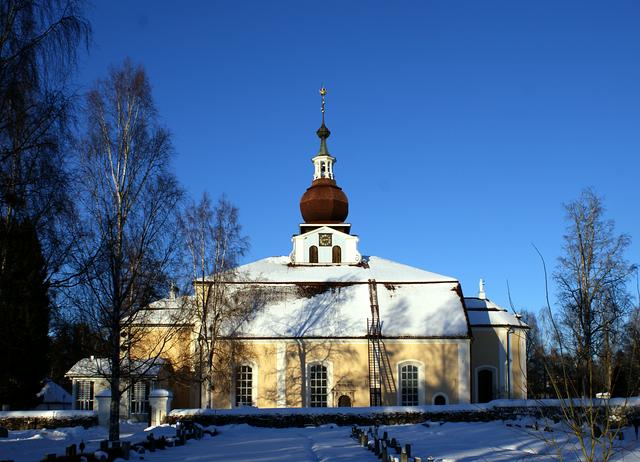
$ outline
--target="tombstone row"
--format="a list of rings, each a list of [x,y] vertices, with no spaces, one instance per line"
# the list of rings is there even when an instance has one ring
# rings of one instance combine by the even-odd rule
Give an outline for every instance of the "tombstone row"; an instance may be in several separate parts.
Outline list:
[[[412,457],[412,445],[407,442],[404,446],[395,438],[389,438],[388,432],[384,431],[382,437],[378,437],[378,427],[370,427],[367,432],[353,425],[351,432],[351,437],[358,441],[361,447],[366,448],[375,454],[380,459],[384,462],[422,462],[422,458],[415,456]],[[434,460],[431,456],[425,460],[430,462]]]
[[[65,451],[65,455],[50,454],[46,455],[42,462],[56,461],[57,462],[81,462],[104,461],[112,461],[118,458],[126,460],[130,460],[130,452],[133,451],[139,455],[143,455],[146,452],[152,452],[185,445],[187,440],[194,439],[200,439],[206,434],[213,436],[217,435],[215,428],[213,431],[205,430],[201,427],[190,421],[181,421],[176,424],[176,437],[168,437],[162,436],[156,439],[152,432],[147,436],[145,440],[135,443],[127,441],[117,441],[111,442],[105,439],[99,443],[99,449],[92,453],[84,453],[84,442],[77,446],[73,444],[67,447]]]

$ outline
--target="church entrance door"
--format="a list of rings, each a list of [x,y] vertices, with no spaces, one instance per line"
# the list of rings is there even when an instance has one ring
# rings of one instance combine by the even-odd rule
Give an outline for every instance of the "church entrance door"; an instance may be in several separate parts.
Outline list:
[[[492,370],[488,369],[483,369],[478,372],[477,376],[478,378],[478,402],[483,403],[489,402],[493,399],[494,381],[494,375]]]
[[[351,407],[351,399],[349,396],[345,395],[341,395],[338,400],[338,407]]]

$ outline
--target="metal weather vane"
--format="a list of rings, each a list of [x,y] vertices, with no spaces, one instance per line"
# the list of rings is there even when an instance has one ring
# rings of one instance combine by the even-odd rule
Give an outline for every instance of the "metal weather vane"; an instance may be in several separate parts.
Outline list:
[[[322,117],[322,121],[324,125],[325,105],[325,96],[327,93],[327,92],[326,88],[322,85],[321,84],[321,88],[319,91],[320,94],[322,99],[321,109]]]

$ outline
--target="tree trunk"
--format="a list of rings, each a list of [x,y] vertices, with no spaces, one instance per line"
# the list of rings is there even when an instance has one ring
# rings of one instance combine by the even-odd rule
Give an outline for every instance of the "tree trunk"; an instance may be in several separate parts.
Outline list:
[[[301,404],[303,408],[309,406],[307,398],[307,382],[306,359],[306,351],[305,347],[304,340],[297,340],[298,354],[300,366],[300,375],[301,377],[300,386]]]
[[[110,385],[111,389],[111,396],[109,422],[109,441],[119,441],[120,400],[121,396],[120,389],[120,353],[119,349],[120,329],[119,323],[116,323],[117,328],[114,325],[111,356],[111,381]]]

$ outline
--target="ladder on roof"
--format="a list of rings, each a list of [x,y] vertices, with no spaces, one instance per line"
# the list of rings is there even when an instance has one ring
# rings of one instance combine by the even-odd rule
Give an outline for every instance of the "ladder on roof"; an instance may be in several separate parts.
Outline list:
[[[390,363],[382,337],[382,325],[379,315],[379,309],[377,293],[377,285],[375,280],[371,279],[368,282],[369,286],[370,304],[371,308],[372,318],[367,320],[368,356],[369,372],[370,406],[378,406],[382,405],[382,388],[394,395],[396,392],[396,387],[392,369]]]

